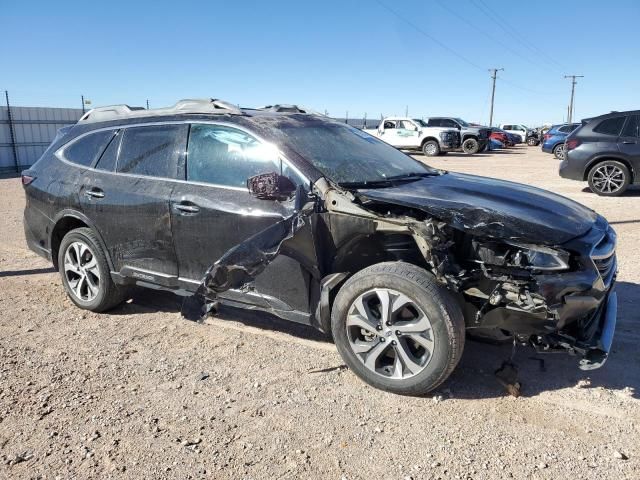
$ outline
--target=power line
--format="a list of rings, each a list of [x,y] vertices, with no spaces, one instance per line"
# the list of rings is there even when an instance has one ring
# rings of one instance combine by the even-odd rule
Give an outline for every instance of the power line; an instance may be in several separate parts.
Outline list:
[[[419,33],[426,37],[463,61],[473,67],[483,72],[486,70],[463,55],[459,53],[442,42],[422,29],[417,25],[390,7],[380,0],[376,0],[378,4],[398,18],[409,25]]]
[[[564,67],[551,58],[527,40],[502,17],[485,4],[482,0],[470,0],[470,2],[488,18],[519,43],[528,49],[538,58],[540,58],[555,69]]]
[[[538,67],[543,66],[543,68],[549,68],[541,63],[535,62],[527,56],[523,56],[522,53],[502,41],[496,37],[488,33],[477,25],[459,14],[454,10],[445,5],[441,0],[437,0],[438,5],[445,10],[480,33],[487,38],[499,45],[503,48],[510,52],[518,58],[526,61],[532,65]]]
[[[572,80],[571,83],[572,85],[570,101],[568,111],[568,119],[567,123],[570,124],[572,123],[574,106],[574,102],[575,86],[577,83],[576,78],[584,78],[584,75],[565,75],[564,78],[569,78]]]

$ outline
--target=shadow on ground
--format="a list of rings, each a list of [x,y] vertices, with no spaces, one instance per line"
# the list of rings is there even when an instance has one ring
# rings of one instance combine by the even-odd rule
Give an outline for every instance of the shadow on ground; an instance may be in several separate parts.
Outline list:
[[[48,267],[44,268],[40,268],[20,270],[10,270],[0,271],[0,278],[7,277],[20,276],[40,274],[54,273],[58,272],[52,267]]]
[[[628,282],[617,282],[616,289],[618,293],[619,305],[617,326],[611,354],[603,367],[597,370],[585,371],[578,369],[578,358],[559,353],[539,354],[529,347],[517,347],[514,362],[518,367],[523,396],[533,396],[546,391],[556,390],[575,386],[580,380],[589,379],[591,388],[600,387],[616,390],[628,389],[633,398],[640,398],[640,354],[638,350],[640,335],[637,328],[640,323],[640,313],[634,300],[640,297],[640,285]],[[504,395],[504,390],[493,374],[510,355],[512,350],[512,345],[495,346],[468,340],[460,364],[444,387],[453,390],[455,398],[486,398]]]
[[[626,191],[620,196],[623,197],[635,197],[640,196],[640,186],[638,185],[630,185]],[[581,190],[582,192],[591,194],[596,195],[588,186]],[[613,223],[615,222],[610,222]]]
[[[538,354],[530,347],[516,347],[514,362],[518,367],[523,397],[532,396],[548,391],[574,387],[580,380],[589,379],[591,388],[600,387],[617,390],[628,388],[633,398],[640,398],[640,350],[638,346],[640,338],[637,327],[640,323],[640,315],[633,299],[640,298],[640,285],[628,282],[618,282],[616,286],[619,299],[618,323],[612,352],[607,362],[600,370],[584,371],[578,369],[578,358],[563,354]],[[455,398],[473,399],[502,397],[507,394],[494,375],[494,371],[499,368],[504,360],[511,356],[512,345],[494,345],[467,339],[462,360],[450,378],[439,390],[450,389]],[[331,342],[331,338],[310,327],[283,320],[267,313],[226,307],[221,307],[214,318],[239,322],[249,327],[285,333],[303,339],[326,342]],[[109,313],[117,315],[127,315],[154,311],[180,313],[182,297],[146,289],[136,289],[128,302]]]

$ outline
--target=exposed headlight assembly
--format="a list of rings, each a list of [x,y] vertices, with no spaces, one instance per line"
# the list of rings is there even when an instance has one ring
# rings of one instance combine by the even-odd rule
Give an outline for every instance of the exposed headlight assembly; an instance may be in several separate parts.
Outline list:
[[[513,265],[522,268],[536,270],[550,271],[565,270],[569,268],[569,253],[565,251],[537,245],[509,243],[510,246],[515,247],[516,251],[512,253],[510,259]]]
[[[569,269],[569,260],[570,254],[563,250],[537,245],[512,242],[506,242],[504,243],[475,243],[475,250],[480,260],[488,265],[494,265],[504,267],[513,267],[530,270],[543,271],[557,271]]]

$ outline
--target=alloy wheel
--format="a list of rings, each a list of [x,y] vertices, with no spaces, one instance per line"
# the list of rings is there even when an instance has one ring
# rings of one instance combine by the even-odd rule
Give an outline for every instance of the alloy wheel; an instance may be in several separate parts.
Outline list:
[[[371,371],[386,378],[402,380],[413,376],[425,369],[432,357],[435,344],[431,322],[422,309],[413,300],[401,293],[387,288],[375,288],[360,295],[352,304],[348,311],[346,322],[347,335],[350,347],[360,361]]]
[[[76,298],[84,302],[90,302],[95,299],[99,292],[100,288],[100,272],[96,258],[90,247],[85,243],[78,241],[74,241],[68,246],[64,256],[64,267],[65,278],[72,293]]]
[[[606,193],[615,193],[621,189],[625,182],[625,174],[621,169],[614,165],[604,165],[597,167],[592,176],[592,184],[599,192]]]

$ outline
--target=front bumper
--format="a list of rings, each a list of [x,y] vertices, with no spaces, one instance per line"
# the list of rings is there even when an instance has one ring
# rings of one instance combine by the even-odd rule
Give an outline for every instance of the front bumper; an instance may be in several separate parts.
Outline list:
[[[599,368],[605,363],[610,352],[616,325],[617,317],[617,293],[613,290],[608,296],[606,303],[599,316],[598,329],[592,341],[584,346],[583,358],[579,361],[579,368],[583,370],[591,370]]]
[[[614,289],[617,272],[617,261],[615,252],[616,234],[603,218],[599,217],[590,232],[565,244],[574,254],[572,271],[534,275],[528,286],[521,288],[504,281],[492,290],[509,299],[507,292],[511,291],[510,301],[495,308],[488,308],[477,325],[482,328],[507,330],[523,342],[528,342],[540,352],[565,352],[580,357],[579,368],[586,370],[598,368],[604,364],[610,351],[616,323],[617,309],[617,295]]]

